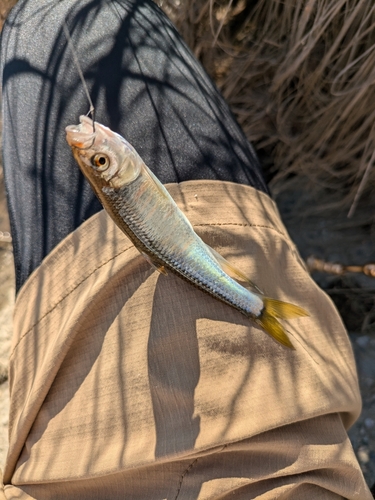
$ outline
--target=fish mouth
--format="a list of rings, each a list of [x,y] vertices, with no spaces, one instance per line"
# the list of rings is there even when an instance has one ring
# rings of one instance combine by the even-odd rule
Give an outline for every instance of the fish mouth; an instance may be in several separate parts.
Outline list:
[[[70,125],[65,128],[66,134],[66,139],[69,145],[69,146],[80,149],[89,149],[93,144],[95,140],[96,133],[94,129],[94,123],[92,119],[86,116],[82,115],[79,117],[80,123],[77,125]]]

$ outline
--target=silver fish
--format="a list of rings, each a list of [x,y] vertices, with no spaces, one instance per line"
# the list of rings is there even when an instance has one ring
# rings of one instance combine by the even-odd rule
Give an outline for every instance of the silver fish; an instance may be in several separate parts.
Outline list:
[[[146,165],[136,151],[123,137],[98,123],[85,116],[80,116],[80,124],[66,127],[66,139],[81,170],[90,183],[94,191],[107,212],[118,226],[130,239],[143,256],[162,273],[171,272],[215,298],[236,309],[257,323],[278,342],[290,348],[294,348],[283,327],[278,320],[309,315],[306,311],[295,305],[264,297],[256,286],[238,269],[227,261],[213,249],[206,245],[196,233],[188,219],[178,207],[166,189]],[[239,284],[236,280],[246,281],[250,286],[251,290]]]

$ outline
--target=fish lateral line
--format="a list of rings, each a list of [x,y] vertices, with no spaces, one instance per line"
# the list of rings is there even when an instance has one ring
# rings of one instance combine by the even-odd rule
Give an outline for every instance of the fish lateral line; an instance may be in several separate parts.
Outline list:
[[[203,242],[184,213],[180,209],[164,186],[155,175],[145,164],[133,147],[123,137],[97,122],[94,134],[92,130],[92,119],[81,115],[79,124],[66,127],[67,140],[82,171],[105,209],[118,227],[127,235],[138,250],[162,275],[169,271],[214,298],[241,312],[259,326],[277,342],[287,348],[295,349],[280,321],[309,315],[306,311],[299,306],[264,296],[261,290],[244,273],[213,249]],[[99,153],[109,158],[109,163],[103,171],[93,162]],[[89,144],[93,140],[91,148],[79,149],[77,143]],[[250,288],[244,286],[237,281],[245,281]],[[111,183],[112,178],[116,179],[116,189]]]

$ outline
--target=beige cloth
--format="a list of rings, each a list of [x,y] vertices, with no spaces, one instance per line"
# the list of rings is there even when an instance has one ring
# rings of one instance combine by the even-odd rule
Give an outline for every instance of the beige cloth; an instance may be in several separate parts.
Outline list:
[[[13,345],[10,363],[10,449],[4,473],[5,499],[132,499],[136,500],[255,499],[371,499],[345,430],[359,415],[361,404],[352,349],[341,321],[331,301],[311,280],[269,197],[249,187],[222,182],[196,181],[169,186],[169,191],[205,241],[249,275],[267,295],[303,306],[312,316],[289,321],[287,327],[296,350],[285,349],[237,311],[208,296],[173,275],[165,276],[155,272],[103,211],[93,217],[63,241],[44,261],[22,288],[16,304]]]

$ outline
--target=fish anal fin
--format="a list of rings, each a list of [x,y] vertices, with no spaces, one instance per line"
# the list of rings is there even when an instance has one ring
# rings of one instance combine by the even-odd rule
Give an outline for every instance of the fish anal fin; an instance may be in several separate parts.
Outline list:
[[[149,255],[144,252],[140,252],[142,256],[146,259],[149,264],[160,273],[166,275],[168,274],[166,269],[165,266],[161,265],[153,260]]]
[[[263,292],[258,288],[256,284],[251,281],[242,271],[232,264],[227,261],[224,257],[215,250],[208,245],[206,245],[208,249],[220,266],[222,270],[232,278],[246,283],[258,293],[263,294]]]

